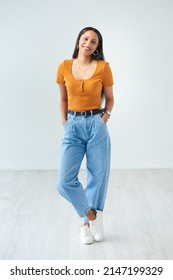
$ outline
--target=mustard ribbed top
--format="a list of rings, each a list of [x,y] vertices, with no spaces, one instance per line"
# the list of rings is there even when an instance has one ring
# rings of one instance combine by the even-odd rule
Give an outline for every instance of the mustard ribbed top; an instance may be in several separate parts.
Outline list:
[[[59,64],[57,72],[57,77],[56,82],[59,84],[64,84],[67,90],[68,102],[68,110],[72,110],[81,112],[82,111],[97,109],[101,108],[101,93],[103,87],[108,87],[113,85],[113,78],[111,69],[108,62],[103,61],[98,59],[96,69],[92,77],[88,79],[83,80],[79,80],[75,79],[72,73],[72,64],[74,59],[69,60],[65,60]]]

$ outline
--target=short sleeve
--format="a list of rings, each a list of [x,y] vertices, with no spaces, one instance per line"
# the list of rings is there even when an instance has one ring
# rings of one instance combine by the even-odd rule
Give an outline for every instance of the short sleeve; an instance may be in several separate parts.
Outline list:
[[[64,62],[63,62],[59,64],[57,71],[56,83],[61,84],[65,84],[64,77]]]
[[[113,78],[112,71],[110,67],[108,62],[106,62],[105,65],[103,75],[103,86],[108,87],[113,85],[114,83]]]

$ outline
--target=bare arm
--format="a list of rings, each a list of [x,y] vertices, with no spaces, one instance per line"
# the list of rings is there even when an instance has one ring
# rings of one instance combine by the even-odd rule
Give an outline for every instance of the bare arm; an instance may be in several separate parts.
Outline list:
[[[106,102],[105,103],[105,107],[107,111],[111,112],[114,105],[113,87],[112,86],[110,87],[105,87],[104,90],[105,98]],[[108,121],[108,117],[109,117],[107,113],[106,114],[106,111],[102,117],[103,121],[106,123]]]
[[[66,122],[67,118],[67,113],[68,103],[67,92],[66,88],[64,84],[59,84],[60,94],[60,108],[61,114],[62,124],[64,124]]]

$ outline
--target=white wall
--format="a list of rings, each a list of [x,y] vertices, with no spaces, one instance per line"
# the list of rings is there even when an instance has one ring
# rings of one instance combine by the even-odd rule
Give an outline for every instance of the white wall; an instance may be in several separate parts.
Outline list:
[[[104,39],[104,50],[106,58],[111,64],[115,80],[115,108],[108,126],[110,131],[112,142],[112,168],[173,168],[173,137],[172,128],[173,112],[172,108],[173,100],[173,87],[172,83],[173,63],[173,41],[172,37],[173,17],[173,0],[109,0],[105,1],[95,0],[82,1],[64,0],[32,0],[0,0],[0,136],[0,169],[51,169],[57,168],[59,146],[62,138],[62,130],[59,111],[59,94],[55,79],[57,66],[61,60],[71,57],[78,32],[85,26],[94,26],[100,30]]]

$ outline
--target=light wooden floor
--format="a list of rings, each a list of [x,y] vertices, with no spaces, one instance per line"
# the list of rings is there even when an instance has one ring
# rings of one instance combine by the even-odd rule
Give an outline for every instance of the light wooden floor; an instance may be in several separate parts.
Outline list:
[[[55,185],[57,176],[56,171],[0,171],[0,259],[8,260],[39,259],[57,259],[68,260],[79,259],[83,260],[102,259],[108,260],[119,259],[123,260],[128,259],[146,259],[150,260],[155,259],[173,259],[173,170],[116,170],[111,172],[109,187],[104,214],[105,238],[103,242],[90,245],[84,245],[80,243],[79,232],[81,220],[77,215],[70,204],[57,194]],[[85,182],[85,173],[83,170],[80,175],[82,182]]]

